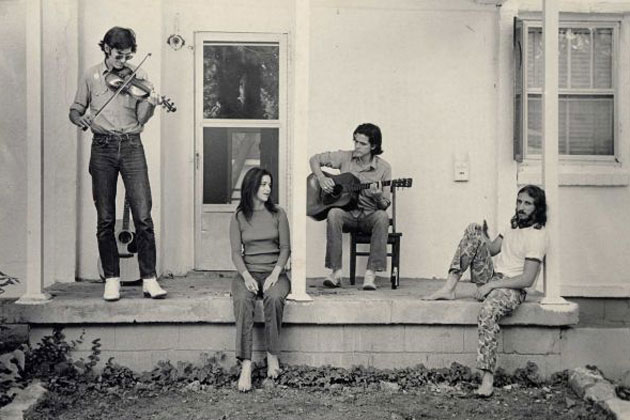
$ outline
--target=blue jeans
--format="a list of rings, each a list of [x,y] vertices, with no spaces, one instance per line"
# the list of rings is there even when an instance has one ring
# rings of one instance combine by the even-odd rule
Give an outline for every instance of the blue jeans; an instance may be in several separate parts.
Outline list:
[[[386,211],[382,210],[377,210],[367,215],[362,212],[356,216],[339,208],[333,208],[329,210],[327,218],[327,239],[325,263],[325,267],[334,270],[342,269],[342,233],[356,230],[371,234],[370,253],[368,258],[367,269],[374,271],[383,271],[386,269],[387,247],[387,243],[389,224],[389,217]]]
[[[152,200],[145,155],[140,135],[95,135],[92,142],[89,169],[92,179],[92,187],[93,197],[97,212],[97,238],[99,253],[105,278],[120,277],[119,256],[114,231],[116,216],[116,195],[118,176],[120,172],[124,183],[135,227],[140,275],[144,279],[156,277],[156,250],[153,220],[151,216]]]

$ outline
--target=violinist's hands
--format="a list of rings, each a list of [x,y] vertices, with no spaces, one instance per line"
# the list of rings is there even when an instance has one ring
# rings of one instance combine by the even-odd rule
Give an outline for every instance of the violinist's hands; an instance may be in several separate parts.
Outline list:
[[[89,128],[91,126],[93,119],[91,115],[86,113],[78,118],[75,123],[78,126],[82,129],[85,130]]]
[[[329,194],[332,193],[334,188],[335,184],[332,178],[326,177],[326,176],[322,174],[322,175],[318,177],[318,179],[320,187],[324,192]]]
[[[252,293],[257,294],[259,289],[259,287],[257,281],[253,278],[249,272],[246,272],[242,275],[243,277],[246,289]]]
[[[265,280],[263,286],[263,293],[266,293],[271,287],[277,283],[279,276],[274,270]]]
[[[147,100],[151,105],[156,106],[161,105],[163,102],[162,97],[161,97],[154,91],[153,90],[147,99]]]

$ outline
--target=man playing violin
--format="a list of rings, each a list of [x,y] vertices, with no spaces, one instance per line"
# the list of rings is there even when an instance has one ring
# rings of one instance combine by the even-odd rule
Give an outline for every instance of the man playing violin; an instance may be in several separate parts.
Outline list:
[[[93,135],[89,171],[92,177],[92,191],[97,214],[97,243],[105,280],[104,300],[113,301],[120,299],[120,275],[119,256],[114,233],[116,214],[115,208],[118,174],[121,174],[135,225],[140,276],[143,280],[143,295],[153,298],[163,298],[168,293],[161,288],[156,279],[156,248],[153,221],[151,215],[152,200],[145,155],[140,136],[144,126],[152,116],[159,99],[153,95],[144,100],[112,90],[106,81],[106,75],[130,67],[128,61],[132,59],[137,47],[134,31],[126,28],[112,27],[105,35],[99,45],[105,56],[104,61],[88,69],[80,80],[74,101],[70,108],[69,117],[72,123],[84,129],[91,128]],[[135,76],[149,86],[146,74],[142,69],[137,69]]]
[[[386,211],[391,202],[389,190],[380,188],[373,184],[369,189],[360,190],[357,208],[349,211],[338,208],[331,208],[327,216],[327,238],[325,266],[332,271],[325,280],[324,285],[328,287],[340,287],[342,275],[342,231],[360,230],[371,235],[370,253],[364,278],[363,290],[375,290],[375,272],[386,270],[387,239],[389,224],[389,217]],[[322,190],[327,193],[331,193],[335,184],[333,180],[323,174],[321,167],[328,167],[338,169],[343,173],[349,172],[356,176],[363,183],[374,183],[391,179],[391,165],[377,155],[383,154],[381,132],[378,126],[370,123],[358,125],[353,134],[354,150],[327,152],[313,155],[309,162],[311,170],[317,177]]]

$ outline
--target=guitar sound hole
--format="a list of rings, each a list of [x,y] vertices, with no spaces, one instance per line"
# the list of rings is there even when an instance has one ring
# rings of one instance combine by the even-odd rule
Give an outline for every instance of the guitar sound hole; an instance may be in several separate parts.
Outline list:
[[[129,243],[132,239],[133,237],[130,232],[124,231],[122,233],[121,231],[118,238],[121,243],[125,244]]]
[[[333,192],[329,195],[336,198],[339,198],[341,195],[343,191],[343,187],[340,185],[335,185],[333,188]]]

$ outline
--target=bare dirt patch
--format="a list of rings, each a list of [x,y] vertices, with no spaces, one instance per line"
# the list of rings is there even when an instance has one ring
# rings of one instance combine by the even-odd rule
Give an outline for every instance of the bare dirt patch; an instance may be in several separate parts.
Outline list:
[[[470,390],[459,387],[428,385],[412,390],[384,390],[382,386],[367,388],[341,387],[326,391],[309,389],[294,389],[265,383],[261,388],[245,394],[233,390],[201,386],[196,391],[190,387],[165,391],[141,390],[137,389],[123,390],[113,388],[104,394],[100,391],[90,391],[79,397],[51,394],[25,417],[26,420],[56,419],[61,420],[138,419],[168,420],[286,419],[314,420],[325,419],[364,420],[379,419],[397,420],[424,419],[459,419],[464,420],[511,419],[596,420],[614,418],[598,408],[580,400],[565,386],[530,388],[515,386],[498,389],[491,399],[479,399],[472,396]]]

